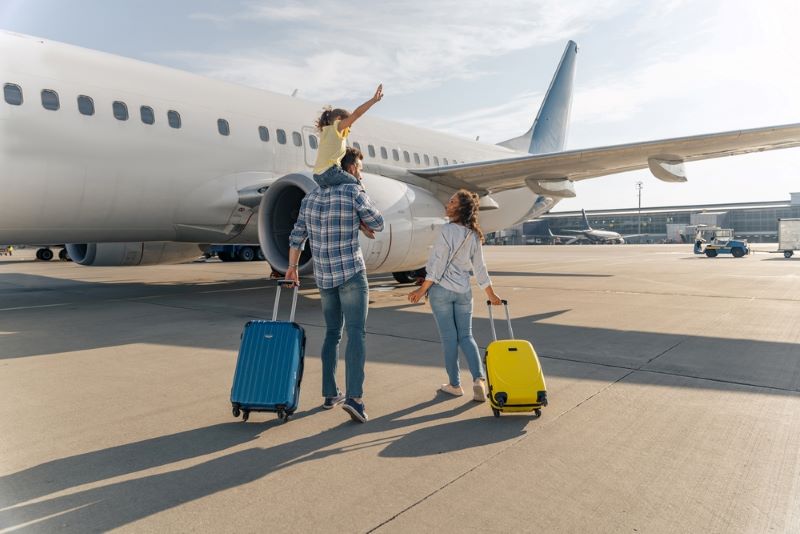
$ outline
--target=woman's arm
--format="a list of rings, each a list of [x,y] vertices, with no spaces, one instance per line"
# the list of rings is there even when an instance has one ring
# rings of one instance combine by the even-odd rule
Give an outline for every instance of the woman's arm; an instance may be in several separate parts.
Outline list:
[[[485,292],[492,305],[501,305],[501,298],[494,292],[483,255],[482,246],[478,237],[476,235],[476,249],[471,259],[477,283]]]
[[[339,133],[343,131],[347,128],[350,128],[354,122],[373,106],[373,105],[381,100],[383,96],[382,89],[382,84],[380,84],[377,89],[373,97],[355,109],[350,116],[339,121],[338,126]]]
[[[423,284],[416,290],[408,294],[408,300],[412,303],[417,303],[425,296],[429,289],[434,283],[432,280],[425,280]]]

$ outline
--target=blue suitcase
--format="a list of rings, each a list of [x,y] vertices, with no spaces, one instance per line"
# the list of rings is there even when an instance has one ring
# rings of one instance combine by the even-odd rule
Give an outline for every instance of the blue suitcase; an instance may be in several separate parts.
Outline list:
[[[299,392],[303,373],[306,338],[303,328],[294,322],[298,288],[294,287],[292,306],[289,321],[276,321],[282,285],[287,280],[279,280],[272,321],[258,320],[249,321],[244,327],[231,392],[232,416],[239,417],[240,413],[246,422],[251,411],[277,412],[278,417],[286,421],[296,411],[299,401]]]

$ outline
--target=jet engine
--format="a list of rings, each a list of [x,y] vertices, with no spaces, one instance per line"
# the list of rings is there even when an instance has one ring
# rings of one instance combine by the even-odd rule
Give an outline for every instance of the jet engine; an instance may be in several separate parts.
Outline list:
[[[196,258],[202,254],[202,247],[197,244],[172,242],[125,242],[121,243],[99,243],[65,244],[69,257],[76,263],[87,266],[129,266],[179,263]]]
[[[413,270],[424,266],[438,229],[445,222],[444,205],[427,190],[376,174],[362,173],[362,183],[374,204],[384,217],[384,230],[375,234],[375,240],[360,234],[360,243],[365,263],[369,272],[392,272]],[[260,245],[269,263],[278,270],[284,272],[288,266],[289,236],[299,215],[300,204],[305,195],[317,186],[309,173],[298,173],[284,176],[273,183],[262,197],[258,214],[258,229]],[[299,274],[309,274],[313,271],[310,248],[307,243],[300,257]]]

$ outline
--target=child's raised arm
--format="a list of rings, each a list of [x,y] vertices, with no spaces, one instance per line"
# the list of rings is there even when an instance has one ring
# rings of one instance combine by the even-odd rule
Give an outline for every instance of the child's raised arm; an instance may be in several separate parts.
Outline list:
[[[376,90],[373,97],[358,107],[346,118],[339,121],[338,128],[340,132],[347,128],[351,127],[353,123],[376,103],[380,101],[383,98],[382,85],[381,83]]]

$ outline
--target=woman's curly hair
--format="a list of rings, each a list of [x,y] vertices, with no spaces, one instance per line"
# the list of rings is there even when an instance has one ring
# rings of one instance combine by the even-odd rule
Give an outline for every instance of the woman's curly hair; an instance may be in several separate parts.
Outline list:
[[[330,106],[326,106],[317,120],[315,124],[317,129],[321,131],[323,127],[333,124],[334,121],[338,119],[343,119],[350,116],[350,112],[344,109],[338,108],[331,109],[333,108]]]
[[[478,194],[462,189],[455,192],[458,202],[458,218],[457,222],[470,229],[476,233],[480,239],[480,243],[484,243],[484,238],[483,233],[478,224],[479,199]]]

